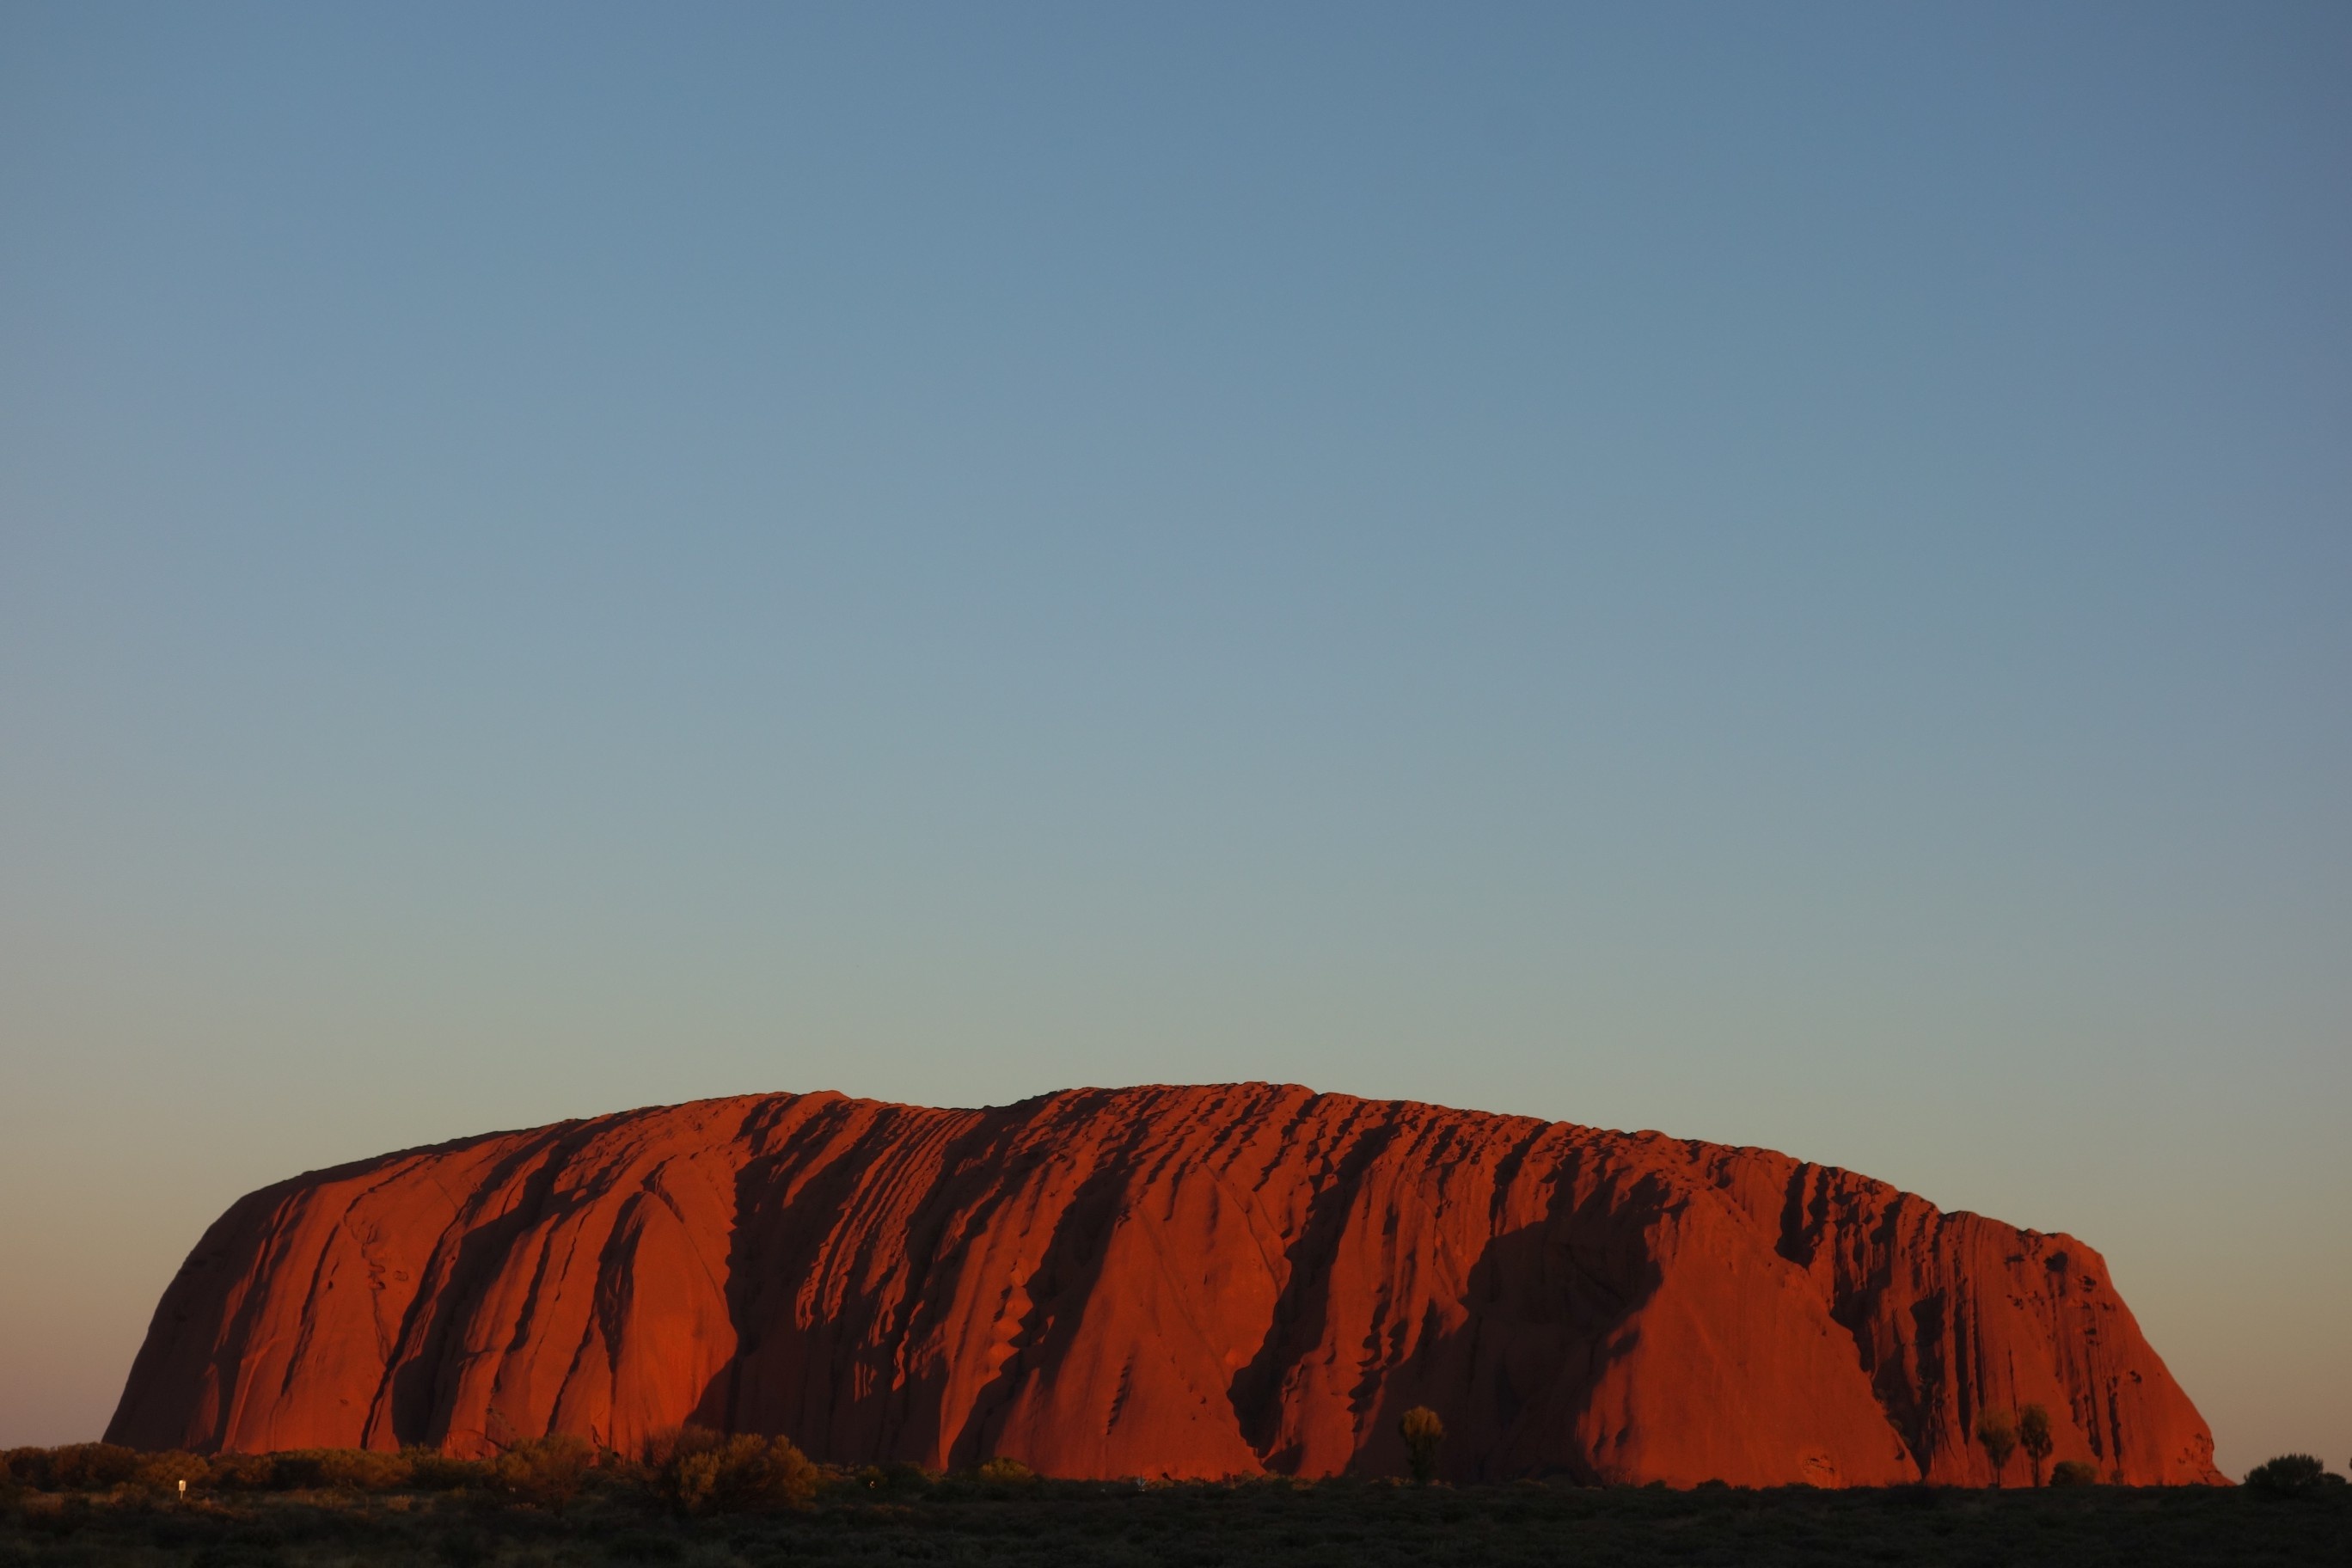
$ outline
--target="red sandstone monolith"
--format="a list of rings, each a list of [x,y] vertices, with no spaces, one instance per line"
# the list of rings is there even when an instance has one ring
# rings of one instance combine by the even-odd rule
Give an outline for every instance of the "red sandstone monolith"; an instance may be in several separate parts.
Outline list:
[[[557,1431],[624,1450],[678,1422],[788,1436],[820,1460],[961,1467],[1000,1454],[1069,1477],[1402,1474],[1401,1413],[1426,1405],[1445,1423],[1441,1471],[1461,1479],[1548,1474],[1588,1480],[1845,1485],[1990,1479],[1969,1433],[1979,1407],[2042,1403],[2053,1415],[2054,1454],[2138,1483],[2217,1482],[2209,1432],[2084,1244],[1936,1207],[1880,1183],[1768,1152],[1255,1084],[1070,1091],[991,1110],[926,1110],[813,1093],[706,1101],[464,1140],[300,1176],[243,1198],[209,1229],[162,1300],[106,1437],[136,1447],[235,1450],[427,1444],[467,1454]]]

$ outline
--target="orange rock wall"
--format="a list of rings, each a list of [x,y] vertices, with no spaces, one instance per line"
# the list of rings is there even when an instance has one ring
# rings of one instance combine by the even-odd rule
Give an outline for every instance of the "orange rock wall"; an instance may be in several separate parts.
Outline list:
[[[1071,1091],[989,1110],[928,1110],[814,1094],[704,1101],[461,1141],[301,1176],[245,1197],[210,1228],[162,1300],[107,1436],[136,1447],[241,1449],[428,1444],[467,1453],[558,1430],[625,1449],[677,1422],[788,1435],[818,1458],[961,1467],[997,1454],[1075,1477],[1401,1473],[1400,1414],[1426,1403],[1447,1423],[1441,1468],[1462,1479],[1543,1473],[1608,1481],[1858,1484],[1990,1479],[1968,1432],[1980,1405],[2042,1402],[2057,1419],[2057,1453],[2142,1483],[2216,1481],[2210,1434],[2083,1243],[1937,1209],[1878,1182],[1770,1152],[1264,1085]]]

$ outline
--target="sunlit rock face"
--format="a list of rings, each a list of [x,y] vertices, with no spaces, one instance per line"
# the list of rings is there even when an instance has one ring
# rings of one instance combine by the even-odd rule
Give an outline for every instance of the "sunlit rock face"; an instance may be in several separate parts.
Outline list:
[[[1969,1432],[1980,1407],[2044,1404],[2055,1417],[2056,1452],[2137,1483],[2216,1481],[2210,1435],[2084,1244],[1936,1207],[1877,1182],[1765,1151],[1255,1084],[1070,1091],[994,1110],[931,1110],[812,1094],[711,1100],[464,1140],[300,1176],[243,1198],[210,1228],[162,1300],[107,1436],[112,1442],[205,1450],[430,1444],[465,1454],[555,1431],[625,1450],[676,1423],[788,1435],[819,1459],[961,1467],[1000,1454],[1066,1477],[1402,1473],[1401,1413],[1426,1404],[1445,1421],[1440,1470],[1460,1480],[1537,1474],[1588,1480],[1845,1485],[1990,1479]]]

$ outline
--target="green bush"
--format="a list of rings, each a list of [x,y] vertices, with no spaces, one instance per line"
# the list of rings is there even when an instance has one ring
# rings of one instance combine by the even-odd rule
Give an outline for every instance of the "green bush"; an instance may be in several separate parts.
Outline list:
[[[917,1464],[895,1462],[887,1465],[869,1464],[835,1480],[832,1486],[840,1490],[866,1497],[924,1495],[940,1479]]]
[[[786,1438],[744,1434],[728,1437],[707,1428],[690,1426],[657,1432],[646,1446],[645,1458],[654,1491],[677,1511],[687,1514],[804,1507],[815,1497],[823,1479],[822,1471]]]
[[[380,1493],[404,1490],[411,1485],[412,1462],[404,1453],[368,1449],[337,1449],[322,1452],[321,1469],[329,1487]]]
[[[402,1451],[409,1470],[409,1487],[420,1491],[448,1491],[491,1485],[495,1476],[492,1461],[455,1458],[431,1448],[418,1447]]]
[[[312,1490],[330,1489],[380,1492],[405,1489],[410,1483],[410,1460],[403,1454],[356,1448],[313,1448],[282,1451],[268,1456],[270,1469],[265,1486],[277,1490]]]
[[[206,1459],[183,1451],[169,1451],[148,1457],[132,1479],[141,1489],[158,1496],[177,1497],[184,1489],[192,1490],[206,1488],[210,1485],[211,1470]]]
[[[572,1436],[557,1434],[515,1443],[503,1449],[490,1465],[495,1486],[525,1503],[560,1510],[576,1496],[584,1484],[595,1455],[586,1441]]]
[[[2099,1477],[2096,1467],[2086,1461],[2071,1459],[2059,1461],[2051,1473],[2049,1484],[2053,1487],[2087,1486],[2098,1484]]]
[[[2283,1496],[2298,1494],[2319,1486],[2326,1476],[2324,1463],[2316,1457],[2305,1454],[2289,1454],[2276,1457],[2255,1468],[2245,1477],[2245,1484],[2254,1490]]]
[[[66,1446],[47,1450],[45,1473],[31,1484],[50,1491],[103,1491],[133,1480],[147,1457],[134,1449],[101,1443]]]
[[[223,1452],[212,1456],[208,1462],[210,1485],[224,1490],[252,1492],[266,1490],[274,1487],[276,1474],[275,1455]]]
[[[1399,1429],[1406,1446],[1412,1479],[1418,1484],[1425,1485],[1434,1479],[1438,1449],[1445,1436],[1444,1425],[1436,1411],[1425,1406],[1416,1406],[1405,1412],[1401,1419]]]
[[[652,1489],[677,1511],[690,1515],[702,1511],[709,1502],[717,1483],[719,1465],[712,1454],[726,1442],[723,1436],[709,1428],[688,1425],[657,1430],[646,1443],[642,1458],[652,1479]]]
[[[975,1473],[980,1481],[1001,1486],[1009,1485],[1019,1486],[1033,1483],[1036,1479],[1035,1473],[1022,1461],[1009,1457],[998,1456],[980,1465]]]
[[[268,1464],[263,1486],[271,1490],[315,1490],[326,1488],[325,1471],[319,1450],[283,1450],[268,1456]]]

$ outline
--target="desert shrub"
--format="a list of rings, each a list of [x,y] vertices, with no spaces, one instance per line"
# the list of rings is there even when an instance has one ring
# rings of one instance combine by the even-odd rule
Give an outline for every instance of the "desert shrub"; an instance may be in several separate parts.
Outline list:
[[[86,1494],[48,1495],[24,1498],[19,1520],[23,1528],[31,1533],[61,1539],[73,1536],[92,1524],[100,1515]],[[86,1552],[59,1552],[58,1559],[67,1563],[90,1563],[93,1557]],[[26,1560],[18,1556],[12,1561],[12,1568]]]
[[[102,1491],[132,1480],[147,1457],[133,1449],[101,1443],[64,1446],[48,1451],[46,1480],[40,1483],[46,1489],[60,1491]]]
[[[884,1467],[891,1487],[917,1490],[927,1489],[936,1483],[939,1479],[938,1475],[917,1463],[899,1460]]]
[[[217,1489],[235,1491],[258,1491],[268,1489],[275,1483],[275,1456],[266,1454],[224,1453],[213,1455],[208,1461],[209,1484]]]
[[[983,1482],[1000,1486],[1031,1484],[1036,1479],[1035,1473],[1021,1460],[999,1455],[980,1465],[974,1474]]]
[[[681,1453],[661,1473],[660,1493],[681,1512],[691,1515],[704,1511],[713,1504],[718,1489],[721,1462],[715,1448]]]
[[[268,1456],[269,1463],[265,1487],[276,1490],[313,1490],[325,1487],[324,1468],[318,1450],[289,1450]]]
[[[642,1454],[655,1493],[680,1513],[699,1513],[709,1503],[717,1483],[719,1465],[713,1454],[727,1439],[714,1430],[691,1425],[658,1429],[646,1441]]]
[[[403,1454],[356,1448],[316,1448],[283,1451],[267,1457],[269,1470],[264,1485],[272,1489],[289,1490],[333,1489],[380,1492],[402,1489],[410,1484],[410,1460]]]
[[[382,1493],[406,1489],[411,1483],[412,1461],[403,1453],[369,1449],[336,1449],[323,1454],[321,1469],[330,1487]]]
[[[2293,1495],[2311,1489],[2320,1485],[2326,1474],[2324,1464],[2318,1458],[2305,1454],[2289,1454],[2276,1457],[2253,1468],[2244,1479],[2250,1489],[2273,1495]]]
[[[580,1492],[595,1456],[585,1440],[568,1435],[557,1434],[509,1445],[491,1463],[493,1480],[498,1489],[525,1502],[559,1510]]]
[[[133,1478],[134,1483],[142,1489],[156,1495],[170,1497],[178,1495],[183,1482],[189,1490],[205,1488],[211,1483],[210,1465],[201,1457],[179,1451],[170,1451],[147,1457]]]
[[[2096,1467],[2087,1461],[2069,1459],[2061,1461],[2052,1469],[2049,1484],[2053,1487],[2087,1486],[2098,1484],[2100,1479]]]
[[[747,1435],[732,1438],[719,1453],[721,1463],[718,1495],[723,1506],[746,1508],[805,1505],[814,1495],[823,1482],[822,1471],[794,1445],[782,1436],[766,1438]]]
[[[677,1511],[688,1514],[804,1506],[815,1496],[823,1479],[820,1469],[786,1438],[746,1434],[726,1436],[706,1428],[690,1426],[657,1432],[646,1447],[646,1461],[654,1491]]]
[[[833,1485],[845,1492],[870,1495],[877,1493],[895,1496],[920,1495],[929,1491],[940,1479],[919,1465],[904,1462],[895,1462],[887,1465],[868,1465],[835,1480]]]
[[[2015,1420],[2009,1411],[1988,1408],[1979,1412],[1974,1434],[1985,1451],[1995,1471],[1995,1486],[2005,1485],[2005,1468],[2018,1445],[2018,1431]]]
[[[1416,1406],[1404,1413],[1401,1419],[1399,1430],[1404,1441],[1413,1480],[1424,1485],[1434,1479],[1437,1452],[1445,1436],[1443,1421],[1436,1412],[1427,1406]]]
[[[494,1479],[494,1465],[489,1461],[452,1457],[431,1448],[418,1447],[402,1451],[408,1467],[408,1485],[415,1489],[427,1491],[447,1491],[490,1485]]]

